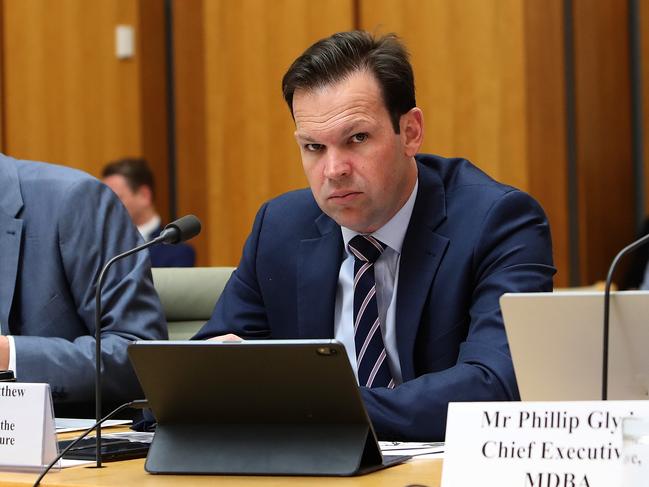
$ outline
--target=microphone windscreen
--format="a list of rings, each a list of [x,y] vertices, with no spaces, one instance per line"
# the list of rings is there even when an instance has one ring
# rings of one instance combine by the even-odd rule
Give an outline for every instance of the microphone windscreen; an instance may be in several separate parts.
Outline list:
[[[161,233],[161,237],[163,237],[163,242],[169,244],[176,244],[191,239],[200,233],[201,229],[201,222],[195,215],[186,215],[168,224]]]

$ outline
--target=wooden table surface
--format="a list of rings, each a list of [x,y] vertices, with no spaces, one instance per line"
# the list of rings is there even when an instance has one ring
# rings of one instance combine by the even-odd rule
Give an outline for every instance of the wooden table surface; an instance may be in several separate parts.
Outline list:
[[[442,460],[414,458],[402,464],[362,476],[352,477],[311,477],[231,476],[155,475],[147,473],[144,469],[144,459],[139,459],[104,463],[103,468],[98,469],[93,466],[79,466],[49,472],[40,484],[46,486],[135,486],[139,487],[158,486],[190,486],[215,485],[226,487],[259,486],[268,487],[298,486],[373,487],[416,486],[439,487],[441,483]],[[39,473],[22,473],[6,471],[0,471],[0,487],[33,485]],[[104,429],[104,434],[126,428]],[[73,434],[66,434],[61,437],[75,436]]]
[[[40,484],[50,486],[136,486],[140,487],[155,486],[186,486],[217,485],[227,487],[258,486],[268,487],[293,486],[378,487],[413,486],[439,487],[441,481],[442,459],[413,459],[403,464],[362,476],[354,477],[285,477],[221,476],[159,475],[148,474],[144,469],[144,459],[105,463],[102,469],[86,466],[74,467],[48,473]],[[32,485],[38,475],[31,473],[0,472],[0,486],[19,486]]]

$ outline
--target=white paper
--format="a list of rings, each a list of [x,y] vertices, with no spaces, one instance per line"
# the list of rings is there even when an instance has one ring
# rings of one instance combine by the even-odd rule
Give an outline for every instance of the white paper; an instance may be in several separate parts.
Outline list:
[[[151,443],[153,439],[155,432],[147,432],[127,431],[124,432],[111,433],[103,435],[102,434],[102,438],[126,439],[132,442]]]
[[[62,469],[79,466],[93,464],[95,463],[95,460],[84,460],[66,459],[62,459],[61,462],[60,466]]]
[[[383,454],[386,455],[407,455],[416,458],[422,458],[426,459],[431,458],[443,458],[445,445],[443,442],[400,442],[380,441],[379,445]]]
[[[95,419],[75,418],[56,418],[56,432],[60,433],[76,431],[83,431],[94,425],[96,421]],[[132,423],[132,420],[106,420],[102,425],[102,429],[115,426],[128,425]]]

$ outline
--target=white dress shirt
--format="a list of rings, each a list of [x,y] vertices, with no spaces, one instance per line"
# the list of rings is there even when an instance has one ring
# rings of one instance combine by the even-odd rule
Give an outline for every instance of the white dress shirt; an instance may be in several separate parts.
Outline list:
[[[16,362],[15,353],[15,346],[13,336],[7,335],[8,342],[9,348],[9,357],[8,370],[12,370],[14,372],[14,376],[17,378]]]
[[[402,379],[397,346],[396,313],[396,301],[401,250],[414,206],[418,187],[418,180],[409,198],[402,208],[382,227],[371,234],[387,246],[374,265],[377,295],[377,303],[383,340],[386,350],[389,367],[396,385],[401,384]],[[348,242],[359,233],[341,226],[344,243],[345,257],[340,267],[335,306],[334,325],[334,337],[344,345],[356,377],[358,376],[354,336],[353,315],[353,303],[354,257],[348,250]]]
[[[146,243],[151,240],[151,236],[154,231],[160,227],[161,223],[161,219],[159,215],[155,214],[150,220],[139,226],[137,226],[138,231],[142,236]]]

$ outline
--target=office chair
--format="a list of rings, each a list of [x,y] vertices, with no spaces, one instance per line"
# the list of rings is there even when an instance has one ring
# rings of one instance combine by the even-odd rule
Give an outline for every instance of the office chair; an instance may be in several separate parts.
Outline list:
[[[154,286],[159,295],[167,322],[170,340],[183,340],[188,339],[196,333],[210,317],[217,301],[233,271],[235,267],[195,267],[191,268],[152,268]]]

